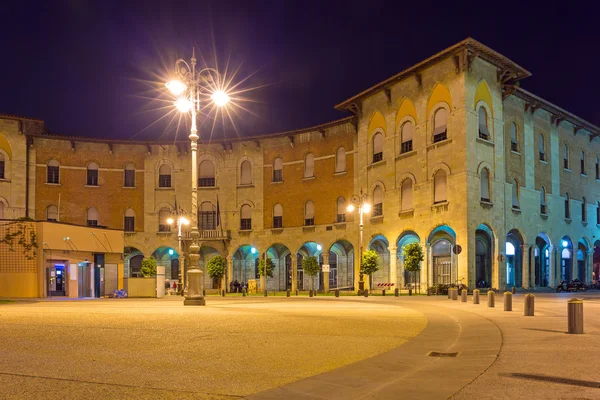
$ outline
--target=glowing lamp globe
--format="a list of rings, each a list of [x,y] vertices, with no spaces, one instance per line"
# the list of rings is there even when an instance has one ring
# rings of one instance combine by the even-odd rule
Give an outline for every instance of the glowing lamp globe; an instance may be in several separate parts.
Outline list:
[[[347,206],[346,210],[349,212],[353,212],[355,208],[354,205],[351,204]]]
[[[219,107],[225,106],[230,100],[230,97],[225,92],[221,90],[216,90],[211,96],[211,100]]]
[[[371,209],[371,205],[367,203],[366,202],[363,206],[363,212],[365,213],[369,213]]]
[[[168,218],[166,222],[169,224],[173,224],[174,220],[172,218]]]
[[[188,99],[184,98],[180,98],[174,102],[174,104],[177,108],[179,111],[184,113],[190,111],[192,107],[192,104]]]
[[[187,87],[184,83],[179,80],[172,80],[168,82],[164,85],[176,96],[177,96],[184,92],[187,88]]]

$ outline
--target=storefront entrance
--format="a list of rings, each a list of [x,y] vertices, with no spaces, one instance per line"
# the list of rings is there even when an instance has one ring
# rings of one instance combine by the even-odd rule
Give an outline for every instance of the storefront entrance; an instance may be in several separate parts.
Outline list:
[[[48,296],[66,296],[66,269],[64,264],[55,264],[52,266],[47,268],[47,290]]]

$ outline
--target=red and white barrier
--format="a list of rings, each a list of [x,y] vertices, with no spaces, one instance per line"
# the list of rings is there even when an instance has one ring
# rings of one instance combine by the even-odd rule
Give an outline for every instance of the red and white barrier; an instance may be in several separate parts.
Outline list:
[[[391,287],[395,285],[394,283],[379,283],[378,282],[377,287]]]

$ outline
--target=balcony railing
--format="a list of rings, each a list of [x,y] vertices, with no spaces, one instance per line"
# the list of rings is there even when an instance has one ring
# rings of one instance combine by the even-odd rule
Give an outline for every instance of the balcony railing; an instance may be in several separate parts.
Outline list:
[[[230,240],[231,238],[230,230],[199,230],[201,240]],[[192,239],[189,231],[187,232],[183,232],[182,237],[186,240]]]

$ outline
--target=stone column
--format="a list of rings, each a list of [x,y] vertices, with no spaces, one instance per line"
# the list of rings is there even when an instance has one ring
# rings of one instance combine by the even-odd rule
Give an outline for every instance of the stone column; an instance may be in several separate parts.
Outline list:
[[[230,283],[234,280],[233,277],[233,263],[232,256],[228,256],[226,257],[227,263],[227,283],[226,288],[228,291],[230,287]]]
[[[422,283],[426,281],[427,279],[427,285],[430,287],[434,286],[433,285],[433,256],[431,246],[432,245],[428,242],[425,246],[426,250],[426,256],[427,263],[426,268],[423,269],[424,273],[424,275],[422,272],[422,277],[426,277],[426,279],[422,279],[421,281]]]
[[[397,270],[397,248],[395,247],[388,247],[388,250],[390,254],[390,260],[389,264],[390,268],[390,282],[388,283],[392,283],[394,284],[393,288],[394,288],[398,287]]]
[[[548,286],[553,288],[556,287],[556,250],[553,246],[548,248],[549,252],[549,279]]]
[[[531,262],[530,250],[532,246],[528,245],[521,245],[523,257],[522,258],[522,281],[523,289],[530,289],[530,260]]]
[[[329,291],[329,282],[330,272],[323,272],[323,288],[325,294]],[[323,263],[325,265],[329,265],[329,258],[328,260],[329,253],[325,254],[325,252],[322,253]]]
[[[587,251],[586,270],[585,283],[587,284],[592,282],[593,264],[593,257],[594,253],[593,248]]]
[[[293,253],[291,256],[292,266],[292,292],[295,292],[297,289],[297,254]]]

